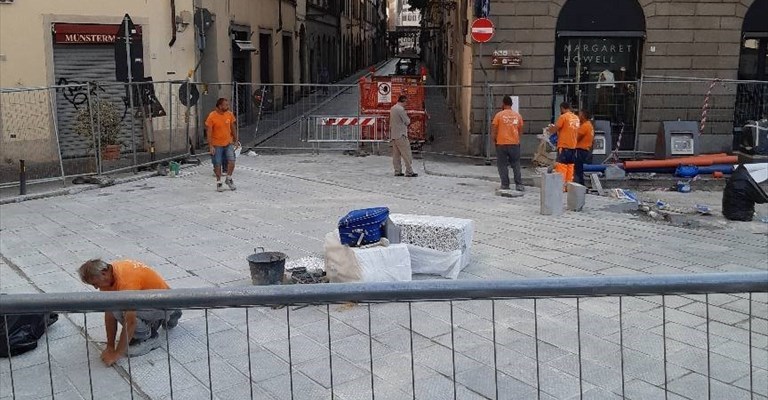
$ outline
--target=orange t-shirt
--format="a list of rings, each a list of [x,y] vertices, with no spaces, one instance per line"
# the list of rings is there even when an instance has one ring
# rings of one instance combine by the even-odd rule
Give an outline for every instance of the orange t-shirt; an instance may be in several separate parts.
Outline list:
[[[586,121],[579,126],[577,137],[577,141],[576,148],[581,149],[588,150],[592,148],[594,137],[594,129],[591,121]]]
[[[213,110],[208,116],[205,122],[206,128],[210,130],[210,141],[209,145],[219,147],[227,146],[233,143],[233,133],[231,128],[233,123],[235,122],[235,116],[230,110],[223,113]]]
[[[555,125],[557,129],[558,136],[557,137],[557,144],[558,148],[571,149],[576,149],[578,131],[580,124],[578,116],[569,111],[559,117]]]
[[[497,128],[496,145],[514,145],[520,143],[520,133],[523,128],[524,122],[520,114],[510,109],[500,111],[496,114],[492,122],[493,126]]]
[[[132,260],[119,260],[111,262],[114,279],[113,286],[103,290],[108,291],[137,290],[166,289],[171,289],[163,278],[154,270],[148,266],[140,262]]]

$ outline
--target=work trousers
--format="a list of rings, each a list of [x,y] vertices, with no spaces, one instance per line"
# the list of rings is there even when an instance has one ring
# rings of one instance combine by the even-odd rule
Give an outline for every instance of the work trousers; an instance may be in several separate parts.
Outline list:
[[[506,189],[510,187],[509,171],[509,167],[512,166],[514,177],[514,181],[516,185],[522,185],[520,155],[520,144],[515,145],[496,145],[497,166],[501,182],[501,188]]]
[[[412,154],[409,140],[406,136],[402,136],[392,140],[392,152],[394,171],[397,174],[402,173],[402,168],[401,159],[405,166],[406,174],[413,174],[412,163]]]
[[[576,157],[576,153],[575,149],[559,148],[554,170],[564,176],[564,183],[567,185],[568,182],[572,182],[574,177],[574,164]]]
[[[584,174],[584,164],[590,163],[591,155],[591,151],[587,149],[576,148],[576,154],[574,168],[574,182],[585,185]]]

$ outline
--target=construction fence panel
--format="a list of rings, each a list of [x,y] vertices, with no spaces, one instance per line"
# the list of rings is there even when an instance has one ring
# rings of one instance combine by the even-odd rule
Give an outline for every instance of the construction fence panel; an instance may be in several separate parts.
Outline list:
[[[59,146],[56,116],[56,104],[57,88],[36,88],[32,89],[4,89],[0,90],[0,141],[0,187],[18,186],[23,172],[26,180],[62,180],[65,173]],[[80,91],[84,86],[76,85],[69,88]],[[90,130],[90,124],[85,121],[84,129]]]
[[[709,79],[657,77],[646,77],[642,82],[640,133],[646,135],[656,135],[661,121],[695,121],[699,127],[699,134],[706,136],[737,136],[749,120],[753,121],[768,117],[768,82]],[[729,151],[731,146],[725,146],[721,150]],[[648,143],[640,147],[649,147]],[[730,140],[723,141],[729,144]]]
[[[95,97],[94,117],[100,154],[100,174],[133,170],[169,160],[184,158],[189,154],[190,146],[186,125],[188,120],[190,125],[194,127],[192,118],[186,118],[186,107],[181,102],[179,96],[181,87],[187,87],[187,82],[145,82],[117,85],[125,96],[121,99],[124,111],[121,115],[118,102],[108,98],[103,98],[97,93]]]
[[[0,297],[0,318],[6,322],[21,314],[61,312],[58,322],[48,327],[36,350],[0,361],[3,396],[14,400],[60,398],[71,392],[85,398],[268,398],[389,398],[393,399],[460,398],[516,399],[635,398],[747,399],[768,396],[765,378],[768,374],[766,271],[748,273],[626,276],[564,277],[494,281],[426,280],[410,282],[315,284],[181,289],[158,291],[150,296],[135,292],[101,292],[13,294]],[[99,359],[105,343],[103,311],[128,310],[156,310],[166,319],[177,310],[184,310],[177,328],[158,330],[160,347],[143,356],[122,359],[109,368]]]
[[[389,141],[387,119],[379,116],[321,116],[311,115],[303,118],[302,131],[302,141],[311,144],[314,152],[327,151],[349,151],[370,149],[375,152],[380,152],[380,145]]]
[[[595,121],[605,121],[610,125],[612,134],[612,148],[618,148],[622,150],[633,150],[636,130],[639,95],[638,91],[639,81],[616,81],[609,84],[593,82],[573,83],[491,84],[486,92],[487,96],[483,99],[491,111],[483,116],[489,120],[502,108],[502,101],[505,96],[513,97],[513,109],[519,110],[525,122],[524,135],[540,135],[546,127],[557,119],[560,113],[560,104],[567,102],[575,112],[579,110],[588,110]],[[485,136],[484,146],[493,152],[488,136]],[[486,132],[490,132],[489,125]],[[483,124],[489,123],[484,120]]]
[[[238,99],[234,102],[242,108],[237,110],[239,135],[241,141],[245,148],[251,148],[257,152],[272,151],[313,151],[312,143],[303,139],[310,116],[327,116],[342,115],[350,117],[360,117],[359,92],[357,85],[319,84],[252,84],[238,83]],[[247,102],[240,98],[243,94],[248,96]]]

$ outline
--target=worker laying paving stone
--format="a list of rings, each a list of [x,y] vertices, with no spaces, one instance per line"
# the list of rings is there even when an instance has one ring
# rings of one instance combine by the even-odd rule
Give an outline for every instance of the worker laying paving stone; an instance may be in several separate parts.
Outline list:
[[[180,310],[168,312],[161,310],[144,310],[138,311],[121,311],[105,312],[105,325],[107,340],[106,346],[101,355],[102,360],[108,367],[124,356],[133,357],[143,355],[161,346],[158,331],[161,326],[167,329],[175,328],[182,314]],[[146,290],[171,289],[164,279],[153,269],[137,261],[129,260],[120,260],[107,263],[99,259],[92,259],[83,264],[78,271],[80,277],[83,282],[93,286],[101,291]],[[118,323],[123,327],[116,344],[117,327]]]

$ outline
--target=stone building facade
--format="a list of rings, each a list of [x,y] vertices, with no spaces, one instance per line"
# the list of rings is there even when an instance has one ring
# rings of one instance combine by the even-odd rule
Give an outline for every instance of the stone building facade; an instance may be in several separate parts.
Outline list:
[[[760,118],[768,106],[766,83],[766,50],[768,43],[768,0],[535,0],[492,0],[489,15],[495,26],[495,36],[483,45],[471,42],[470,27],[477,14],[474,0],[443,1],[433,8],[428,19],[444,30],[430,44],[430,52],[444,51],[448,57],[431,57],[430,71],[440,70],[434,63],[444,63],[439,80],[456,86],[448,90],[449,102],[456,112],[458,123],[470,152],[481,153],[487,118],[486,104],[499,107],[503,94],[518,96],[520,110],[527,122],[523,144],[529,154],[537,142],[535,135],[557,115],[557,104],[564,99],[592,110],[596,117],[610,120],[615,136],[622,130],[621,148],[627,150],[652,151],[659,122],[666,120],[700,120],[705,99],[708,104],[708,121],[700,138],[700,151],[730,151],[733,133],[745,119]],[[519,52],[522,59],[520,67],[497,67],[492,65],[494,52]],[[742,78],[757,81],[739,84],[729,81]],[[441,3],[454,3],[449,8]]]

